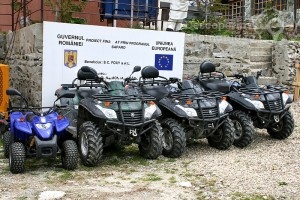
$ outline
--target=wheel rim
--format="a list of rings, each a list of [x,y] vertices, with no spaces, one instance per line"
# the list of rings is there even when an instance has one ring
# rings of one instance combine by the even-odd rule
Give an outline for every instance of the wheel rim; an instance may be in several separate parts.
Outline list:
[[[82,155],[87,156],[88,150],[88,138],[86,132],[83,132],[80,139],[81,140],[80,145]]]
[[[168,151],[172,149],[173,145],[173,139],[171,131],[170,131],[167,129],[163,129],[163,145],[164,149],[166,149]]]
[[[275,124],[274,125],[270,127],[274,132],[280,132],[281,131],[283,127],[283,122],[281,121],[283,120],[279,121],[279,123]]]
[[[235,120],[233,120],[234,128],[235,128],[234,133],[234,139],[237,140],[241,138],[242,136],[242,130],[243,132],[242,126],[239,121]]]

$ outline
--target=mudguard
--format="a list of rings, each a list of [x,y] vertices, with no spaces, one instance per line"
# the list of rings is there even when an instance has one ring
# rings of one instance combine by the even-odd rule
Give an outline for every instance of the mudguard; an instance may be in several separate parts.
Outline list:
[[[227,94],[229,98],[229,101],[232,101],[238,104],[248,110],[250,110],[257,111],[257,110],[254,105],[244,99],[246,98],[240,94],[236,92],[231,92]]]
[[[102,111],[96,107],[96,102],[95,104],[94,99],[88,98],[84,98],[86,99],[81,100],[79,106],[79,111],[81,108],[81,106],[85,109],[91,114],[95,117],[99,118],[106,119],[106,117]]]
[[[158,102],[158,106],[161,107],[162,107],[168,110],[172,113],[179,117],[184,118],[188,118],[187,114],[181,109],[176,106],[178,104],[174,104],[172,101],[172,99],[168,98],[164,98],[162,99]]]
[[[59,133],[65,130],[70,124],[69,120],[64,117],[63,119],[59,120],[55,120],[54,123],[57,133]]]

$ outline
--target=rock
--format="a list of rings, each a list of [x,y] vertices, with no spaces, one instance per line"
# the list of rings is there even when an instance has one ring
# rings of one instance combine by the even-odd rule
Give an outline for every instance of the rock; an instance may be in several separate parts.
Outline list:
[[[61,191],[45,191],[43,192],[39,195],[38,200],[46,200],[61,199],[65,194],[65,192]]]
[[[181,182],[178,184],[182,187],[192,187],[192,186],[191,182],[187,181],[188,182]]]

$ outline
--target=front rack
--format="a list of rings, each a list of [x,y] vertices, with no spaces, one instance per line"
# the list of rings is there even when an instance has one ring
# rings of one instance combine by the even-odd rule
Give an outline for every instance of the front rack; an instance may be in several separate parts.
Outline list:
[[[220,97],[225,96],[225,94],[218,91],[202,91],[202,92],[198,94],[190,93],[183,93],[185,94],[180,93],[176,94],[172,94],[171,97],[182,100],[200,100],[222,98]]]
[[[99,94],[95,94],[97,95],[93,95],[93,99],[94,98],[101,101],[118,102],[138,102],[142,101],[145,102],[149,101],[153,101],[157,100],[155,98],[151,96],[146,94],[134,95],[117,95]]]
[[[284,86],[277,85],[265,87],[261,87],[257,88],[258,87],[248,88],[240,88],[239,91],[241,93],[243,93],[251,95],[263,95],[267,94],[282,93],[289,90],[288,89],[288,88]]]

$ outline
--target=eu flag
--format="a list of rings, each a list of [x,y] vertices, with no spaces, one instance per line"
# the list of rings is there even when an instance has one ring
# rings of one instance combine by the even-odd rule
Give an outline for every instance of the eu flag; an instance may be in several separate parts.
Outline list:
[[[159,70],[170,70],[170,72],[173,68],[173,55],[163,54],[155,54],[155,67]]]

